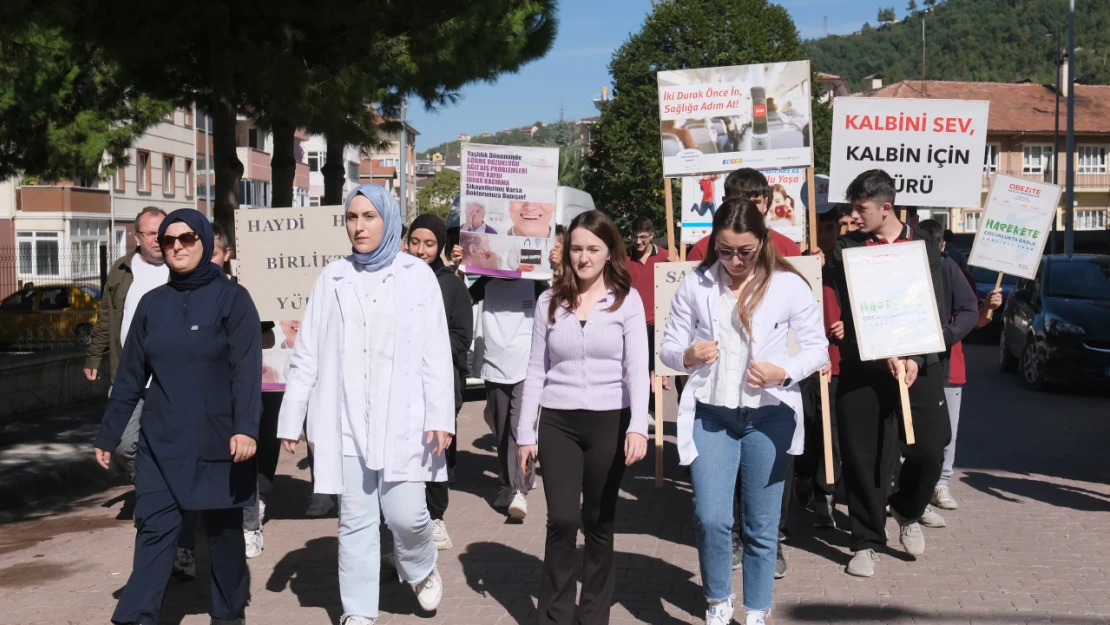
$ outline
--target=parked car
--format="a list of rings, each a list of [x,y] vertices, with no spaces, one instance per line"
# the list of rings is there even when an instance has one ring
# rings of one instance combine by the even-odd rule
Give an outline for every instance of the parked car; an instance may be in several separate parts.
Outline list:
[[[967,266],[976,284],[976,293],[979,300],[984,300],[994,288],[997,281],[998,273],[981,267]],[[977,333],[984,333],[996,339],[1002,328],[1002,314],[995,314],[987,326],[976,330]],[[1018,280],[1016,276],[1004,275],[1001,287],[1004,307],[1012,291]]]
[[[40,286],[29,285],[0,301],[0,345],[28,347],[65,343],[89,344],[98,309],[98,299],[92,295],[100,290],[86,285]]]
[[[1000,367],[1007,371],[1020,370],[1024,385],[1035,390],[1047,390],[1052,384],[1095,383],[1110,383],[1110,255],[1076,255],[1071,258],[1056,255],[1043,257],[1035,280],[1020,279],[1015,286],[1003,311],[1003,326],[999,346]]]

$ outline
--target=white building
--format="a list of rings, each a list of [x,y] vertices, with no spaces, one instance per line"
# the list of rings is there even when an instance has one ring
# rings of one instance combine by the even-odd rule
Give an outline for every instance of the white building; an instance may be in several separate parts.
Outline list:
[[[320,206],[323,199],[325,188],[324,174],[322,170],[326,162],[327,140],[323,135],[310,135],[304,145],[309,173],[309,185],[308,202],[310,206]],[[359,170],[361,158],[361,149],[356,146],[344,146],[344,176],[343,197],[359,184]]]

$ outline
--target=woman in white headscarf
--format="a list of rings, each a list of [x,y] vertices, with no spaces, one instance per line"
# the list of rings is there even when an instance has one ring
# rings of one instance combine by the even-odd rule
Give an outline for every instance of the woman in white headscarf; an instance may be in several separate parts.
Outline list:
[[[397,570],[402,579],[412,585],[423,610],[434,611],[442,598],[442,581],[436,568],[437,551],[423,483],[446,480],[445,454],[455,430],[452,360],[444,306],[436,276],[424,261],[400,252],[402,227],[399,207],[385,188],[369,183],[356,188],[347,196],[345,220],[354,253],[327,266],[316,279],[291,358],[291,369],[279,418],[279,435],[290,454],[294,451],[307,415],[307,438],[315,460],[315,493],[339,494],[339,580],[343,612],[340,625],[372,625],[378,617],[380,553],[379,514],[383,515],[394,536]]]

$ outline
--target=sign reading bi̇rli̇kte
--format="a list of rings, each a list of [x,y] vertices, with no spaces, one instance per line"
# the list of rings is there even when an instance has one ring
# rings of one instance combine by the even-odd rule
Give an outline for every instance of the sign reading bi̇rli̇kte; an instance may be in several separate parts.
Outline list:
[[[1028,279],[1034,279],[1055,214],[1061,193],[1061,187],[1050,184],[1033,182],[999,174],[994,178],[984,211],[980,228],[975,238],[968,264]]]
[[[829,196],[834,201],[842,201],[848,186],[859,174],[872,169],[883,169],[895,179],[896,203],[900,205],[930,207],[980,207],[983,182],[983,158],[987,136],[989,109],[988,101],[852,97],[841,97],[834,100],[832,146]]]

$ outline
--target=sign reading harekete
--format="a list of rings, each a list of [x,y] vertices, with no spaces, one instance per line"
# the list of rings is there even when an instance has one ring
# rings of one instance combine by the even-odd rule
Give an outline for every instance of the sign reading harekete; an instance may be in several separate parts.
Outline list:
[[[988,128],[989,101],[892,98],[841,97],[834,100],[832,146],[829,195],[836,201],[843,199],[848,186],[859,174],[872,169],[883,169],[894,178],[898,205],[927,207],[981,206],[982,164]]]
[[[843,257],[851,308],[862,361],[944,352],[945,345],[924,241],[912,241],[895,244],[843,249]]]
[[[301,320],[315,279],[326,264],[345,257],[352,252],[345,228],[344,209],[341,205],[305,208],[243,209],[235,212],[235,224],[239,282],[249,291],[262,320],[274,322],[276,339],[273,346],[263,350],[263,390],[272,391],[283,390],[289,370],[289,359],[298,334]]]
[[[1034,279],[1061,193],[1061,187],[998,174],[994,178],[982,218],[982,223],[975,238],[968,264],[1028,279]]]
[[[559,154],[558,148],[543,148],[473,144],[462,144],[461,209],[460,245],[463,250],[462,268],[466,273],[506,278],[551,279],[552,273],[548,260],[549,252],[554,240]]]

